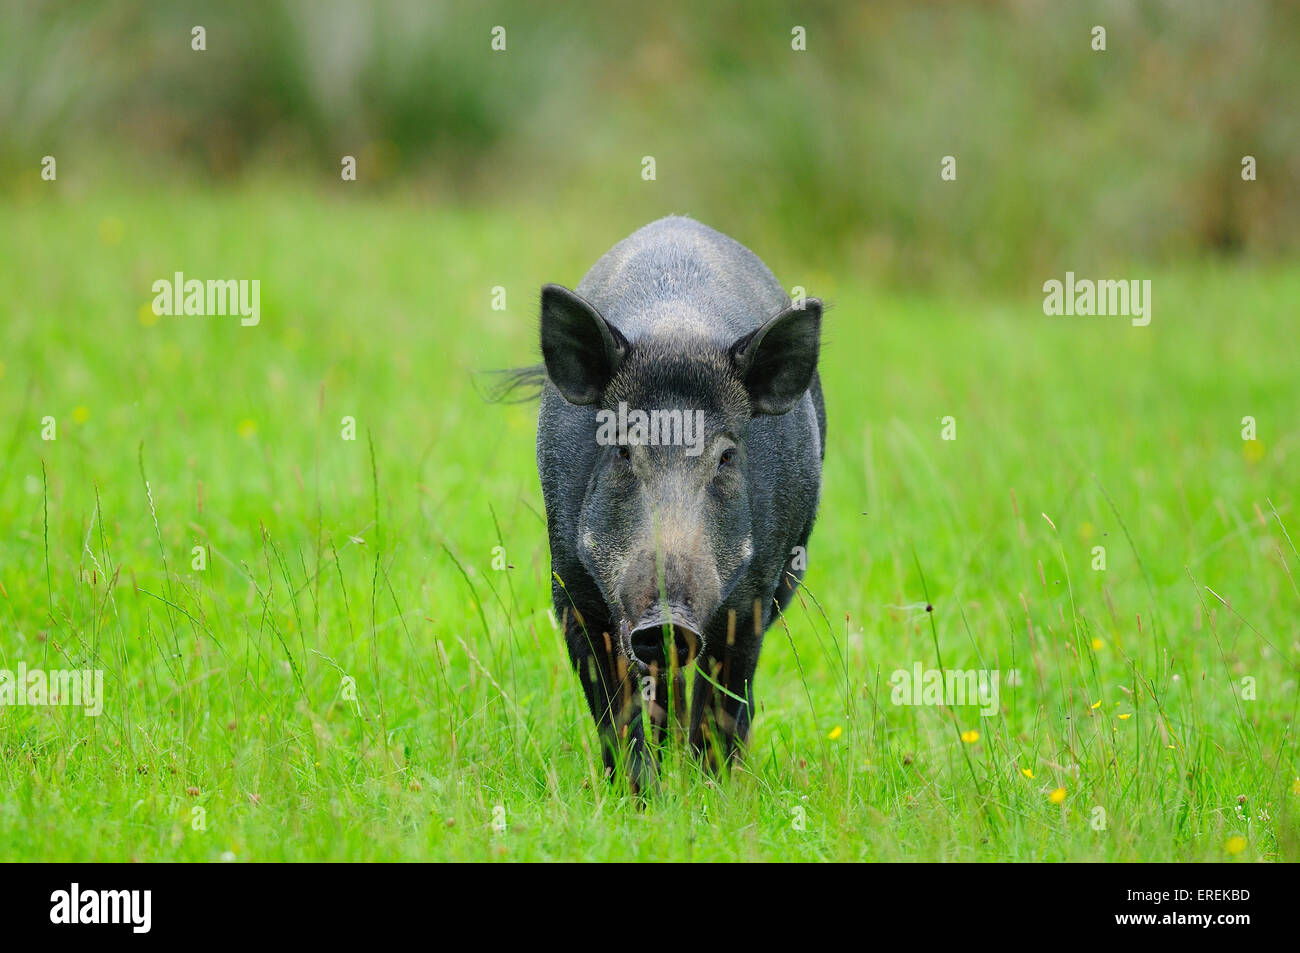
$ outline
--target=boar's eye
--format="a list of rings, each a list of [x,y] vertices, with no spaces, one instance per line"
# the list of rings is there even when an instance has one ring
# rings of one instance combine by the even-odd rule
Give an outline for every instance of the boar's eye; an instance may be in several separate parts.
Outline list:
[[[722,453],[719,460],[719,468],[727,467],[734,463],[736,455],[736,451],[734,447],[727,447]]]
[[[617,450],[617,455],[620,460],[626,461],[630,460],[630,451],[626,445],[618,445]]]

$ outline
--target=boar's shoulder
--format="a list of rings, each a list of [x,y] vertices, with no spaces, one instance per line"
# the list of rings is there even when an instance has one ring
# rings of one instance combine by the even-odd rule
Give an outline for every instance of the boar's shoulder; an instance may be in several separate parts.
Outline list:
[[[790,299],[772,273],[755,254],[735,240],[690,218],[673,216],[650,223],[614,246],[588,272],[575,291],[593,305],[632,342],[647,336],[701,336],[725,344],[750,331],[789,305]]]

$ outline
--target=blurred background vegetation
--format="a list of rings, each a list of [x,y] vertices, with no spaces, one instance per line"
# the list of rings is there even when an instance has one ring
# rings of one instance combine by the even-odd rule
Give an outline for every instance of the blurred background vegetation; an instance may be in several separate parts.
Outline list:
[[[66,188],[102,186],[107,167],[147,184],[176,177],[224,186],[251,176],[284,175],[338,187],[341,155],[359,159],[353,196],[398,190],[419,207],[488,206],[519,216],[530,241],[545,241],[546,220],[590,230],[593,255],[643,222],[671,211],[692,214],[763,251],[884,281],[1037,287],[1065,270],[1127,276],[1134,266],[1190,257],[1275,258],[1295,251],[1300,210],[1300,3],[1258,1],[1158,0],[1154,2],[782,3],[764,0],[713,6],[677,0],[653,4],[497,2],[242,0],[231,2],[5,2],[0,51],[0,204],[39,189],[39,158],[52,153]],[[1241,181],[1241,158],[1248,153],[1258,161],[1258,182]],[[958,182],[939,180],[943,155],[957,157]],[[1107,51],[1091,50],[1092,26],[1107,27]],[[206,28],[207,52],[189,48],[193,25]],[[644,155],[657,159],[657,182],[640,178]],[[791,29],[807,30],[807,52],[791,51]],[[507,30],[506,52],[490,50],[490,30]]]

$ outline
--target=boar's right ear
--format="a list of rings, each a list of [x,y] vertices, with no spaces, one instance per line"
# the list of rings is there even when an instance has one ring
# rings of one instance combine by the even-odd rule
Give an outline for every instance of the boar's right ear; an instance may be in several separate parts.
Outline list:
[[[731,360],[749,393],[754,415],[781,415],[791,410],[811,385],[818,361],[822,304],[818,298],[806,298],[801,307],[791,306],[767,321],[759,328],[736,341],[731,348]]]
[[[596,402],[627,355],[630,346],[622,334],[602,317],[597,310],[575,293],[559,285],[547,284],[542,288],[541,309],[541,347],[548,377],[568,402],[577,405],[588,405]]]

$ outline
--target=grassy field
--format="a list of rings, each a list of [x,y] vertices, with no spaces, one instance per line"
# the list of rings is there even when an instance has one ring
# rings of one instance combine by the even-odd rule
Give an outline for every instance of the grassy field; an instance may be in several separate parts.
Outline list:
[[[588,214],[557,223],[518,207],[461,211],[395,195],[366,204],[257,181],[229,193],[162,188],[34,189],[7,201],[0,233],[0,667],[102,668],[106,698],[100,718],[66,707],[0,707],[0,859],[269,861],[318,859],[1293,860],[1300,858],[1300,760],[1293,735],[1300,650],[1300,438],[1295,317],[1300,271],[1203,265],[1118,276],[1153,279],[1153,322],[1140,329],[1121,317],[1044,317],[1038,282],[1004,298],[888,292],[807,262],[768,260],[780,279],[830,301],[822,366],[830,424],[823,500],[804,591],[768,637],[756,685],[759,710],[745,767],[716,782],[670,752],[661,795],[640,806],[602,780],[594,730],[548,612],[549,564],[533,451],[535,407],[484,404],[471,372],[535,360],[536,291],[545,280],[574,285],[602,250],[643,222]],[[1018,671],[990,718],[974,707],[892,705],[890,673],[921,665]],[[237,317],[155,317],[151,283],[179,271],[190,277],[261,279],[261,324],[242,328]],[[506,288],[506,310],[489,308],[495,286]],[[1255,418],[1258,440],[1242,440],[1244,416]],[[343,440],[343,417],[356,418],[356,440]]]

